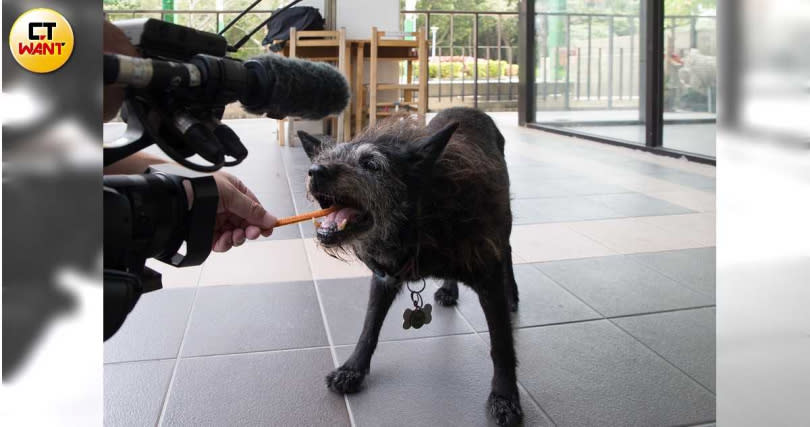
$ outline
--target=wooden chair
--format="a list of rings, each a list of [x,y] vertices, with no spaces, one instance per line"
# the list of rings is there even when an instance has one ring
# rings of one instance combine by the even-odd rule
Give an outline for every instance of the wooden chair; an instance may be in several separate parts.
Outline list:
[[[313,61],[329,62],[335,65],[348,81],[349,65],[347,53],[346,30],[342,28],[336,31],[298,31],[294,28],[290,28],[289,57],[293,58],[297,56],[299,49],[304,48],[311,51],[315,55],[307,55],[305,59]],[[295,118],[289,117],[278,121],[279,144],[283,146],[286,138],[289,142],[293,141]],[[333,129],[337,128],[336,140],[341,143],[344,138],[344,129],[348,126],[347,122],[350,116],[349,106],[338,115],[329,117],[333,123]],[[284,128],[286,123],[286,133]]]
[[[374,125],[378,116],[385,116],[393,114],[398,109],[416,109],[418,115],[424,124],[428,103],[428,57],[427,42],[424,31],[406,32],[380,31],[376,27],[372,27],[370,46],[369,107],[369,126]],[[384,83],[378,83],[378,66],[381,59],[398,61],[398,63],[405,62],[406,70],[406,82]],[[378,92],[388,90],[397,90],[397,102],[377,102]],[[419,69],[419,80],[418,84],[413,83],[413,61],[418,61]],[[405,52],[401,56],[381,53],[386,50],[393,52]],[[412,98],[416,93],[416,103]],[[387,109],[379,112],[380,108]]]

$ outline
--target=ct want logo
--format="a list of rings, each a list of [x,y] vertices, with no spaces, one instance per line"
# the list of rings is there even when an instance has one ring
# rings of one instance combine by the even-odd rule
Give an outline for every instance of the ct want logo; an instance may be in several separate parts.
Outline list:
[[[26,11],[13,23],[9,36],[9,47],[14,58],[23,68],[36,73],[47,73],[57,70],[65,64],[71,55],[74,47],[74,38],[72,29],[66,19],[59,13],[53,10],[44,8],[39,8]]]

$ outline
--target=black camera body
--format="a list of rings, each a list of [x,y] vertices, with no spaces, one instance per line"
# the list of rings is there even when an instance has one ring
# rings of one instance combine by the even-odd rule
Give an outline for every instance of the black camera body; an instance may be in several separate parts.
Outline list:
[[[105,83],[121,82],[127,85],[127,93],[121,115],[129,127],[123,136],[105,147],[104,160],[106,166],[155,143],[174,160],[192,170],[211,172],[240,163],[249,154],[235,133],[220,122],[226,105],[246,97],[247,88],[261,88],[262,82],[248,72],[242,61],[227,57],[227,43],[224,37],[175,24],[150,18],[119,21],[115,23],[139,50],[143,58],[106,54],[104,58],[104,73]],[[195,154],[209,164],[189,160]]]
[[[105,56],[105,75],[127,73],[143,78],[145,71],[151,74],[150,85],[128,84],[122,114],[128,128],[120,139],[103,150],[105,167],[156,142],[172,158],[193,169],[216,170],[223,166],[226,153],[234,158],[229,164],[236,164],[247,156],[247,151],[233,132],[219,121],[226,104],[238,99],[234,92],[244,85],[245,75],[237,61],[226,57],[227,43],[222,36],[154,19],[135,19],[116,23],[138,49],[143,57],[111,61]],[[104,341],[116,333],[142,294],[162,288],[161,274],[144,265],[147,259],[153,258],[177,267],[200,265],[210,253],[218,199],[216,184],[211,176],[199,176],[190,178],[151,169],[140,175],[113,175],[104,177]],[[175,64],[167,61],[188,61],[196,59],[201,65],[214,68],[206,80],[210,83],[202,87],[201,76],[178,77],[178,72],[196,73],[200,71],[187,66],[152,66],[150,70],[132,68],[132,62],[156,60],[160,64]],[[186,159],[195,154],[210,162],[212,166],[197,168]],[[194,197],[190,207],[183,180],[190,184]],[[236,90],[216,83],[219,77],[227,77]],[[185,256],[179,253],[185,243]]]

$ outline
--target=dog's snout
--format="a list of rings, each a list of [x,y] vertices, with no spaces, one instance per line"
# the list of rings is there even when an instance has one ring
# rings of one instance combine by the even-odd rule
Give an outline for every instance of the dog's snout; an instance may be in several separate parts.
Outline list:
[[[308,175],[313,178],[323,178],[328,174],[328,170],[326,166],[319,164],[313,164],[308,171]]]

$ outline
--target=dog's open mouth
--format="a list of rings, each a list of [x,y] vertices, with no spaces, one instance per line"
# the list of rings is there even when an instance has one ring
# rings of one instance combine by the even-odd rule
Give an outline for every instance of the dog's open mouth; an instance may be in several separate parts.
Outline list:
[[[371,215],[360,206],[360,204],[349,198],[343,198],[320,193],[312,195],[324,209],[334,206],[338,209],[325,217],[315,221],[317,239],[324,245],[335,245],[350,239],[371,228],[373,222]]]

